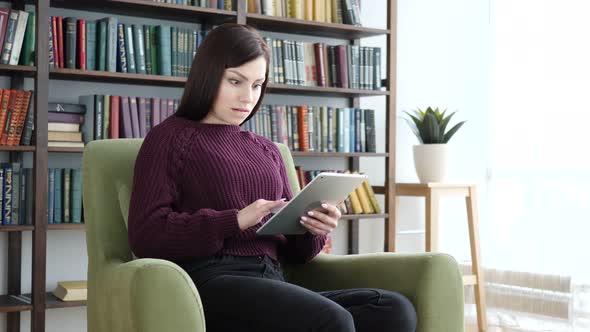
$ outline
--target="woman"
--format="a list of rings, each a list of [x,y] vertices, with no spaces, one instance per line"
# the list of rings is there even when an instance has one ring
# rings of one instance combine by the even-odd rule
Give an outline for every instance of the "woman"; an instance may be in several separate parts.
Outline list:
[[[223,24],[209,33],[193,62],[180,106],[176,114],[152,129],[146,137],[136,161],[129,217],[129,242],[134,253],[139,257],[163,258],[173,261],[183,267],[195,282],[205,310],[207,331],[414,331],[416,324],[415,311],[410,302],[400,294],[376,289],[354,289],[317,293],[284,281],[278,259],[302,263],[310,261],[321,251],[327,236],[336,226],[341,216],[336,206],[326,205],[301,218],[301,223],[309,231],[303,235],[256,236],[255,232],[270,216],[271,210],[282,206],[292,195],[281,155],[276,146],[265,138],[240,129],[240,125],[252,117],[261,104],[267,82],[270,59],[269,48],[253,28],[236,24]]]

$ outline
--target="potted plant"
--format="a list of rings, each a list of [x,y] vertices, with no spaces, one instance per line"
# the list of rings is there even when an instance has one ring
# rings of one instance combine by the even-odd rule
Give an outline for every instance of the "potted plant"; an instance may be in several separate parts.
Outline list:
[[[420,183],[437,182],[444,182],[447,172],[448,142],[466,121],[460,122],[447,131],[447,127],[452,117],[456,112],[446,115],[447,111],[440,112],[439,108],[433,109],[429,107],[424,111],[418,108],[411,113],[404,111],[410,118],[406,120],[421,144],[413,146],[413,150],[415,167]]]

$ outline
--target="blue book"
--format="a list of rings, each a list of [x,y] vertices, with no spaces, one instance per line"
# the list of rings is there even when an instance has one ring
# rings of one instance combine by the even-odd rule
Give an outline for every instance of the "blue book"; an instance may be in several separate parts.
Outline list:
[[[27,169],[22,168],[24,169],[21,169],[20,178],[20,218],[18,222],[21,226],[26,224],[27,216],[27,199],[26,201],[27,193]]]
[[[13,172],[12,165],[8,163],[3,163],[2,166],[3,172],[2,189],[3,193],[2,208],[2,223],[6,225],[12,224],[12,178]]]
[[[54,222],[54,200],[55,178],[55,168],[49,168],[48,173],[48,194],[47,215],[47,219],[49,224],[53,224]]]
[[[63,223],[63,177],[61,169],[56,169],[54,177],[55,182],[54,193],[54,201],[53,222],[56,223]]]
[[[82,223],[82,169],[73,169],[71,173],[71,187],[70,189],[71,193],[70,197],[71,213],[71,223]]]

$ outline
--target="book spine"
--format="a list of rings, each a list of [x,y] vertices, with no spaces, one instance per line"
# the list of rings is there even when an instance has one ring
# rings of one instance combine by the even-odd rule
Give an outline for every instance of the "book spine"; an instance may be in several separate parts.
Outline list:
[[[86,41],[86,34],[87,24],[85,19],[79,19],[78,22],[78,52],[77,68],[83,70],[87,70],[87,63],[86,61],[87,57],[86,52],[87,54]]]
[[[76,69],[76,52],[77,48],[76,33],[76,19],[72,17],[65,18],[66,29],[65,34],[66,34],[65,39],[66,44],[65,47],[65,57],[66,55],[65,64],[66,68],[71,69]]]
[[[70,202],[71,214],[71,223],[82,223],[82,169],[72,169],[71,174]]]
[[[5,37],[4,43],[2,49],[2,53],[0,59],[1,64],[9,64],[11,52],[13,47],[14,40],[16,33],[17,23],[19,14],[17,10],[11,10],[9,16]]]
[[[24,40],[24,48],[22,52],[22,57],[20,60],[20,65],[30,66],[34,66],[34,55],[36,36],[36,15],[34,11],[28,12],[29,16],[27,22]]]
[[[48,173],[48,189],[47,212],[47,220],[49,224],[53,224],[54,222],[54,211],[55,189],[55,173],[56,169],[54,168],[49,168]]]
[[[63,168],[63,192],[62,190],[63,197],[63,223],[71,223],[71,203],[70,199],[71,183],[71,168]]]
[[[53,223],[59,224],[63,222],[63,173],[62,169],[57,168],[54,172],[54,200],[53,219]]]
[[[145,56],[144,39],[142,26],[132,25],[135,56],[136,72],[142,74],[146,74],[146,61]]]

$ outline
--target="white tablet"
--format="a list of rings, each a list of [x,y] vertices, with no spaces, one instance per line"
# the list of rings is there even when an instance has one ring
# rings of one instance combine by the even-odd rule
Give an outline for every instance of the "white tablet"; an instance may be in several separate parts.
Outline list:
[[[324,172],[319,174],[283,207],[278,211],[261,227],[257,230],[257,234],[261,235],[290,234],[304,234],[308,230],[300,224],[300,219],[309,211],[317,208],[321,208],[321,204],[325,202],[333,205],[337,205],[346,199],[347,196],[368,179],[368,175],[357,174],[330,173]]]

